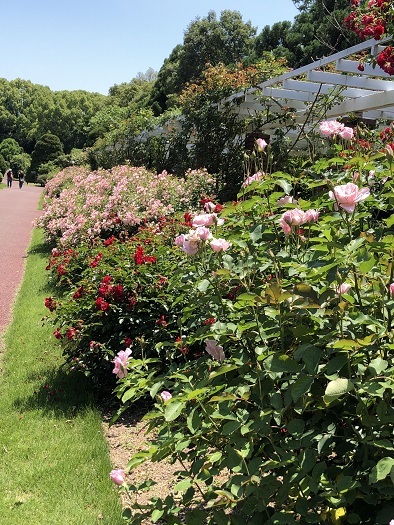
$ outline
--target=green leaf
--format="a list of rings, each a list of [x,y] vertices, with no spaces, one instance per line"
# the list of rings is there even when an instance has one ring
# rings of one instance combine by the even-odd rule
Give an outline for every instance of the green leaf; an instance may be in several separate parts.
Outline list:
[[[238,365],[233,364],[233,365],[228,364],[222,366],[217,370],[214,371],[210,373],[209,378],[210,379],[212,379],[219,376],[229,372],[238,368]]]
[[[278,185],[284,190],[287,195],[291,195],[290,194],[292,190],[292,185],[288,182],[282,179],[278,180],[276,182],[277,186]]]
[[[322,350],[312,345],[306,344],[299,346],[295,352],[294,351],[294,356],[296,360],[302,359],[305,364],[308,373],[312,375],[315,374],[322,355]]]
[[[199,412],[197,408],[196,408],[192,410],[192,412],[188,415],[187,420],[187,425],[189,429],[192,434],[195,434],[201,425],[201,418],[199,414]]]
[[[201,292],[206,292],[210,285],[210,281],[206,279],[202,279],[197,285],[198,290]]]
[[[238,296],[237,297],[237,302],[241,302],[250,304],[254,304],[258,302],[261,302],[261,298],[256,294],[248,293],[243,293]]]
[[[189,478],[182,480],[175,485],[174,490],[176,492],[183,492],[189,488],[191,485],[192,487],[192,480]]]
[[[369,483],[376,483],[381,480],[385,479],[391,472],[394,466],[394,458],[388,457],[383,458],[373,467],[369,477]]]
[[[151,458],[153,452],[149,451],[142,451],[135,454],[134,455],[130,460],[127,465],[127,469],[128,471],[133,469],[137,467],[143,463],[147,460]]]
[[[394,223],[394,214],[392,214],[389,218],[385,219],[384,218],[384,222],[388,225],[387,226],[389,229]]]
[[[153,523],[155,523],[161,518],[164,513],[164,509],[155,509],[152,513],[151,518]]]
[[[275,372],[300,372],[300,366],[293,359],[288,356],[283,354],[284,355],[273,355],[269,357],[265,360],[265,365],[270,371]]]
[[[355,340],[349,339],[342,339],[336,342],[331,346],[336,349],[339,348],[344,350],[355,349],[353,348],[358,348],[360,347],[359,343]]]
[[[262,226],[260,223],[250,234],[250,236],[251,240],[255,242],[261,239],[262,235]]]
[[[172,421],[176,419],[181,413],[185,406],[186,405],[182,401],[176,400],[171,399],[169,405],[168,403],[165,407],[164,416],[166,421]]]
[[[294,402],[297,402],[300,397],[309,391],[312,384],[313,384],[314,378],[310,376],[302,376],[294,382],[291,386],[291,395]]]
[[[377,358],[372,360],[369,365],[368,367],[375,375],[379,375],[386,369],[388,365],[387,361],[379,357]]]
[[[226,436],[229,435],[235,431],[241,426],[241,422],[237,421],[229,421],[224,425],[222,430],[222,434]]]
[[[293,419],[287,423],[286,427],[288,431],[291,435],[297,436],[302,434],[305,428],[305,424],[303,420],[299,419]]]
[[[375,264],[375,260],[373,256],[368,259],[358,264],[358,268],[362,274],[366,274],[370,272],[374,266]]]
[[[334,380],[329,382],[326,388],[324,398],[325,402],[328,403],[337,399],[344,394],[350,392],[354,387],[353,383],[349,379],[345,378],[338,378]]]

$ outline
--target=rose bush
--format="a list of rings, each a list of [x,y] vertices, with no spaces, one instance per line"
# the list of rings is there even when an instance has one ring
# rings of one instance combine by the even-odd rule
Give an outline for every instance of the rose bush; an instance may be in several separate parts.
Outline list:
[[[126,166],[118,166],[108,170],[98,170],[92,173],[81,167],[66,169],[48,182],[43,207],[44,211],[38,220],[37,225],[44,228],[49,241],[65,247],[75,246],[83,242],[89,242],[98,237],[107,237],[121,233],[133,233],[140,224],[152,220],[157,220],[161,217],[171,215],[175,212],[197,206],[199,199],[204,195],[212,195],[216,185],[215,178],[208,174],[205,169],[187,171],[182,179],[164,172],[156,174],[145,169]]]
[[[145,519],[167,523],[257,524],[358,523],[387,525],[394,513],[393,392],[393,316],[394,246],[392,205],[394,199],[391,163],[377,137],[374,146],[361,155],[354,141],[347,150],[337,144],[339,158],[322,159],[302,175],[285,173],[263,174],[242,187],[238,202],[225,204],[219,217],[224,221],[219,234],[230,244],[225,252],[212,252],[208,238],[198,237],[199,217],[189,234],[196,244],[193,250],[183,249],[188,239],[175,237],[180,256],[179,267],[169,279],[169,287],[178,289],[178,300],[185,303],[179,322],[183,346],[196,348],[195,359],[173,366],[155,379],[150,391],[156,407],[146,416],[147,426],[158,434],[149,449],[133,456],[128,466],[129,471],[144,461],[179,460],[182,466],[173,494],[164,499],[155,498],[145,510],[132,505],[130,523],[140,523]],[[126,378],[119,381],[116,394],[123,398],[130,389]],[[295,217],[295,221],[284,221],[283,214]],[[291,229],[283,228],[283,220]],[[171,396],[158,394],[164,390]]]
[[[125,514],[134,525],[141,522],[230,524],[351,523],[387,525],[394,514],[393,389],[394,235],[391,125],[379,134],[357,130],[347,138],[325,135],[333,155],[293,171],[268,174],[262,168],[246,173],[237,201],[220,206],[209,198],[200,202],[203,208],[146,223],[133,235],[93,237],[86,244],[55,248],[48,266],[55,282],[61,284],[65,295],[45,300],[70,365],[107,380],[118,378],[115,393],[125,406],[149,394],[155,407],[146,417],[148,430],[156,430],[150,448],[131,457],[129,470],[146,461],[179,460],[182,465],[172,494],[143,508],[133,504]]]

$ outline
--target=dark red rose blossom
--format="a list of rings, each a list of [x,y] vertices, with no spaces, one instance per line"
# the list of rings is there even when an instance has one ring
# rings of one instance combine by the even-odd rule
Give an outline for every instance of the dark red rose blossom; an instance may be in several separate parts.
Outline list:
[[[110,238],[104,240],[103,243],[105,247],[106,245],[106,247],[111,245],[116,241],[116,237],[114,236],[113,236],[109,237]]]
[[[156,263],[156,257],[152,256],[149,256],[145,255],[142,246],[138,246],[135,252],[134,257],[135,264],[138,265],[154,263]]]
[[[161,315],[160,319],[157,320],[156,323],[158,325],[165,327],[167,326],[167,321],[165,320],[165,316],[163,315]]]
[[[80,286],[73,295],[74,300],[75,299],[78,299],[82,297],[84,293],[84,287],[82,286]]]
[[[57,270],[58,276],[62,276],[66,274],[67,272],[67,271],[64,265],[60,264],[57,268]]]
[[[60,328],[57,328],[53,333],[55,337],[55,338],[60,340],[63,337],[60,331]]]
[[[184,214],[184,224],[189,227],[192,227],[193,215],[191,213],[187,212],[185,213]]]
[[[136,265],[142,265],[144,262],[144,251],[142,247],[143,246],[138,246],[135,252],[134,256],[134,260]]]
[[[77,330],[73,327],[71,327],[67,329],[66,334],[68,340],[73,340],[77,334]]]
[[[123,284],[119,284],[111,287],[110,294],[113,298],[115,301],[119,302],[123,300],[124,296],[124,289],[122,285]]]
[[[51,297],[47,297],[46,299],[45,297],[45,307],[46,307],[52,312],[56,309],[57,305],[56,301],[55,299]]]
[[[110,305],[103,297],[98,297],[95,302],[96,308],[104,312],[109,309]]]
[[[99,263],[103,256],[103,255],[100,251],[95,257],[91,263],[90,262],[90,267],[92,268],[97,267]]]

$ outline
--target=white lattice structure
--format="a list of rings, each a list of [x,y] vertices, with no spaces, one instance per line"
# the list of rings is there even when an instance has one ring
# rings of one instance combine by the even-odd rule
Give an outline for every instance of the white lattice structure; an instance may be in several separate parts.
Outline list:
[[[324,96],[336,93],[340,95],[332,107],[320,115],[320,119],[333,119],[353,114],[363,119],[370,120],[394,121],[394,83],[391,77],[380,68],[365,64],[363,72],[358,69],[359,61],[358,54],[365,53],[375,55],[384,49],[384,44],[390,40],[386,38],[379,41],[372,39],[316,61],[310,64],[288,72],[263,82],[257,86],[234,94],[221,102],[237,102],[232,108],[242,119],[269,110],[270,114],[280,114],[292,108],[292,118],[288,123],[304,124],[307,118],[309,127],[317,123],[318,115],[311,116],[311,108]],[[172,129],[181,129],[183,117],[179,117],[159,127],[141,134],[140,138],[142,142],[150,136],[156,136],[165,134]],[[276,128],[284,126],[283,120],[268,120],[259,129],[265,134],[274,136]]]
[[[292,114],[295,122],[302,124],[307,118],[311,118],[310,112],[311,106],[328,94],[339,93],[341,99],[325,112],[325,119],[336,118],[352,114],[365,119],[394,121],[394,83],[389,75],[379,67],[374,68],[369,64],[365,64],[363,72],[358,69],[359,61],[357,55],[364,52],[375,55],[384,49],[384,44],[388,39],[378,41],[372,39],[367,41],[266,81],[253,88],[234,94],[223,102],[238,99],[238,105],[233,109],[239,113],[241,118],[265,111],[269,107],[271,113],[280,113],[286,108],[292,108]],[[267,122],[260,129],[270,135],[280,126],[284,126],[282,121]]]

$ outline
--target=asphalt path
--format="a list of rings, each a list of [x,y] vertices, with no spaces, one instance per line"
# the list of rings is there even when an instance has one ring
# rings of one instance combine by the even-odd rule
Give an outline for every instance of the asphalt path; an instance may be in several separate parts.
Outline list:
[[[0,189],[0,273],[2,277],[0,281],[0,333],[4,331],[12,317],[12,309],[15,298],[23,277],[27,252],[31,239],[35,220],[41,213],[38,209],[38,204],[43,188],[30,184],[19,188],[18,181],[14,180],[11,188]]]

